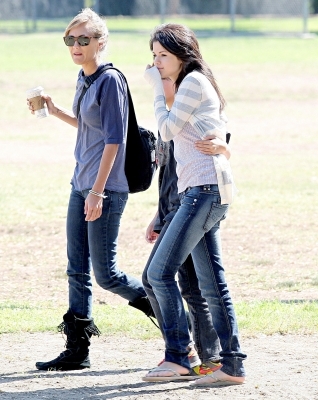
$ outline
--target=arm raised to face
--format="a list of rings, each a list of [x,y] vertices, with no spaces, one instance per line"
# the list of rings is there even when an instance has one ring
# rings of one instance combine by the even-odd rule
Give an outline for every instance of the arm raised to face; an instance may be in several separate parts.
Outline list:
[[[166,100],[166,104],[170,110],[174,101],[175,93],[175,86],[172,81],[168,78],[163,78],[162,81],[164,91]]]

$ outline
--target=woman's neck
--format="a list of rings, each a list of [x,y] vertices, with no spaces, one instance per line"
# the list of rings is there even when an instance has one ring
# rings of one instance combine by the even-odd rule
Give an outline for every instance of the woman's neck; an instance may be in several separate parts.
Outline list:
[[[101,63],[101,60],[94,60],[94,62],[90,62],[89,64],[83,64],[82,67],[83,71],[85,76],[91,75],[96,72],[96,71]]]

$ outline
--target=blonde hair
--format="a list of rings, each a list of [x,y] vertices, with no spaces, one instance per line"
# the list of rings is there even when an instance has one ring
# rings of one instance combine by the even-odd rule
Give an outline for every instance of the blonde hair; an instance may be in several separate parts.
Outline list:
[[[74,17],[70,22],[66,28],[64,34],[66,36],[68,35],[71,29],[75,27],[84,23],[89,23],[89,28],[90,26],[92,36],[99,38],[99,42],[103,44],[100,49],[101,52],[105,50],[107,45],[108,39],[108,29],[106,25],[106,21],[102,19],[99,15],[89,8],[85,8]]]

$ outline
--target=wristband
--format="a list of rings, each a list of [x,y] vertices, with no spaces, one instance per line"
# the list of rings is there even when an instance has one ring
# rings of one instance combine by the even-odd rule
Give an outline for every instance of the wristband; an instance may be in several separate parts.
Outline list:
[[[105,199],[106,198],[108,197],[103,193],[99,193],[93,190],[89,190],[89,193],[101,198]]]

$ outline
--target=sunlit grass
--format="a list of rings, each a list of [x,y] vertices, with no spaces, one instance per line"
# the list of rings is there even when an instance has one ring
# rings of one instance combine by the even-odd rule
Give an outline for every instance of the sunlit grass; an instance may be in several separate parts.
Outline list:
[[[37,307],[26,304],[0,304],[0,333],[13,333],[32,332],[57,331],[57,327],[63,320],[62,316],[67,311],[60,307],[55,309],[51,305],[41,304]],[[139,339],[146,339],[160,336],[158,330],[148,318],[136,310],[131,307],[118,305],[115,307],[108,305],[96,305],[94,314],[95,322],[98,327],[105,336],[117,335],[121,335]]]
[[[259,301],[261,302],[241,303],[236,304],[236,308],[238,315],[239,326],[242,333],[247,335],[260,334],[270,335],[275,333],[284,334],[310,334],[318,332],[318,303],[309,301],[299,302]]]
[[[299,38],[247,37],[211,37],[200,38],[201,50],[206,60],[213,65],[226,64],[268,64],[277,63],[281,64],[292,62],[296,64],[317,63],[316,51],[317,39],[305,40]],[[63,32],[58,33],[38,33],[27,35],[11,35],[2,37],[2,47],[6,57],[1,61],[0,71],[13,73],[17,71],[36,71],[40,75],[48,71],[58,71],[62,76],[69,71],[75,71],[79,69],[71,62],[68,50],[62,41]],[[140,73],[151,60],[151,54],[148,43],[149,34],[128,34],[110,33],[108,57],[112,62],[127,68],[134,66],[142,66]],[[20,52],[11,50],[18,47]]]
[[[250,336],[261,334],[269,335],[276,334],[312,334],[318,332],[318,302],[300,302],[257,301],[253,302],[240,302],[235,305],[241,335]],[[60,307],[56,308],[44,303],[37,306],[32,306],[27,304],[7,303],[0,303],[0,333],[56,331],[56,327],[62,320],[65,309]],[[95,305],[94,318],[96,324],[104,336],[120,335],[138,339],[148,339],[161,337],[159,331],[148,318],[139,311],[128,306],[120,305],[115,306],[105,305]]]

